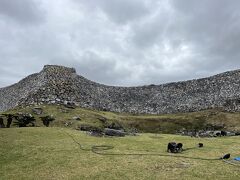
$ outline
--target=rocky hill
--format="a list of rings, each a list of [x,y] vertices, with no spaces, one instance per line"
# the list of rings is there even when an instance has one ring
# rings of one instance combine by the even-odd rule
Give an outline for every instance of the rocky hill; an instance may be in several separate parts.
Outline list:
[[[69,68],[61,66],[50,65],[46,65],[41,72],[28,76],[16,84],[0,89],[0,111],[4,111],[20,105],[41,104],[74,104],[78,106],[102,110],[120,112],[143,113],[157,114],[183,112],[190,112],[213,108],[221,108],[228,111],[240,111],[240,70],[227,72],[207,78],[159,85],[154,85],[134,87],[120,87],[108,86],[93,82],[77,74],[74,68]]]

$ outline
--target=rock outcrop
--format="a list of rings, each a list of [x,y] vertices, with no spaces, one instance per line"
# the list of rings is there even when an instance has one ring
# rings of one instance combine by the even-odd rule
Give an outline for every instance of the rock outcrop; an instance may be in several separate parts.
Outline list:
[[[166,113],[187,112],[198,111],[211,108],[222,108],[228,111],[240,111],[240,70],[232,71],[227,72],[207,78],[159,85],[154,85],[134,87],[120,87],[108,86],[93,82],[77,74],[74,68],[69,68],[61,66],[50,65],[46,65],[41,72],[29,76],[14,85],[0,89],[0,111],[4,111],[15,107],[19,105],[44,104],[68,104],[83,107],[109,111],[121,112],[142,113],[159,114]]]

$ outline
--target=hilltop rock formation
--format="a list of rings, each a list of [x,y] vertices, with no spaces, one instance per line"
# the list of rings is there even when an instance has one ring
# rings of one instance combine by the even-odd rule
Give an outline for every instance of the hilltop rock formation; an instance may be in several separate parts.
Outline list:
[[[158,85],[154,85],[134,87],[116,87],[103,85],[89,80],[77,74],[74,68],[69,68],[61,66],[50,65],[46,65],[41,72],[29,76],[14,85],[0,89],[0,111],[4,111],[20,105],[57,104],[68,104],[83,107],[109,111],[122,112],[141,113],[160,114],[165,113],[188,112],[197,111],[212,108],[221,108],[230,111],[240,111],[240,70],[232,71],[213,76],[208,78]]]

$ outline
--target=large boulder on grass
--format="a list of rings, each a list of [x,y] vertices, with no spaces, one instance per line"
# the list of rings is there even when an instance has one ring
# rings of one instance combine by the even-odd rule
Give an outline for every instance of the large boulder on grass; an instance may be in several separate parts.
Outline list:
[[[125,132],[123,130],[119,130],[107,128],[104,129],[104,134],[108,136],[114,136],[121,137],[125,136]]]

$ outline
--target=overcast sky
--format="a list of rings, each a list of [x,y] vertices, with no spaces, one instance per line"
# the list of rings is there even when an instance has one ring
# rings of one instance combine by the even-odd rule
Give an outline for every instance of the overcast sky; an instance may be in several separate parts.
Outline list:
[[[240,0],[234,0],[126,0],[0,0],[0,87],[7,86],[20,80],[31,73],[39,72],[45,64],[54,64],[75,67],[78,73],[92,80],[109,85],[131,86],[149,84],[159,84],[167,82],[191,79],[200,77],[204,77],[229,70],[240,68]]]

